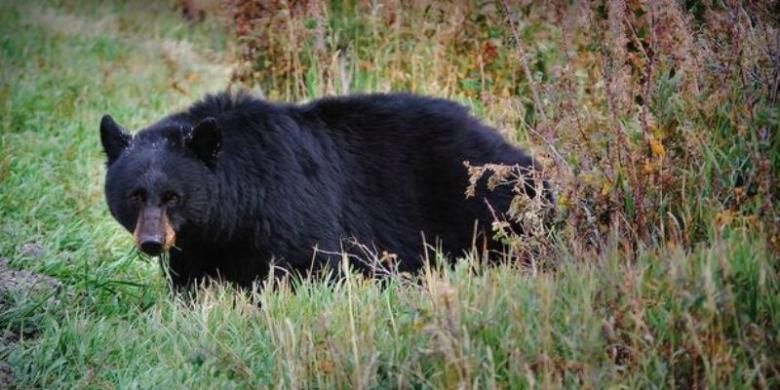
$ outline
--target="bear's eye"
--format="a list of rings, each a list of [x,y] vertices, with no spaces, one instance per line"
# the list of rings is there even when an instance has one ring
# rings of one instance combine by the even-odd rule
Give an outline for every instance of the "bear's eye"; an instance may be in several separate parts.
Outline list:
[[[180,199],[179,195],[176,194],[171,192],[169,192],[164,195],[162,199],[165,204],[169,207],[172,207],[177,205]]]
[[[144,202],[146,198],[146,195],[144,191],[140,189],[139,189],[132,192],[128,195],[128,199],[131,203],[135,204],[139,204]]]

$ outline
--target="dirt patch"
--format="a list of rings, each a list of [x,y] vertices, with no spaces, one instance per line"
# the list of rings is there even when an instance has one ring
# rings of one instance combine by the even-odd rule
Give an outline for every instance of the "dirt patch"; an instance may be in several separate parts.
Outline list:
[[[60,288],[61,284],[58,280],[48,276],[24,270],[10,270],[5,259],[0,258],[0,304],[2,304],[5,296],[16,291],[22,291],[39,290],[43,291]]]
[[[0,389],[11,389],[15,388],[14,382],[13,380],[14,378],[11,371],[10,366],[9,366],[3,362],[0,362]]]
[[[22,245],[19,251],[23,256],[31,257],[35,258],[40,257],[44,254],[44,249],[42,245],[38,243],[34,242],[30,242]]]
[[[24,270],[10,270],[5,259],[0,257],[0,310],[3,310],[9,304],[8,300],[9,295],[19,292],[28,293],[32,291],[41,292],[47,292],[61,287],[61,283],[57,280],[48,276]],[[16,387],[14,383],[14,377],[10,366],[0,359],[0,389],[12,389]],[[3,329],[0,334],[0,350],[6,349],[12,344],[18,341],[19,335]],[[29,246],[23,249],[28,252],[34,252],[39,254],[42,251],[40,247],[33,246]]]

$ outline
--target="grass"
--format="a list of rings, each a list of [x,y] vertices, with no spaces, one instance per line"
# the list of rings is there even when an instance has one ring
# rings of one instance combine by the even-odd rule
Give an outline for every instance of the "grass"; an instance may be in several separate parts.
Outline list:
[[[478,386],[604,386],[651,387],[675,382],[680,386],[738,387],[746,383],[758,383],[776,367],[771,344],[777,335],[778,285],[768,264],[754,262],[765,254],[741,239],[692,254],[663,253],[664,263],[649,254],[632,266],[613,258],[587,263],[565,263],[556,274],[528,275],[503,267],[474,277],[464,265],[452,271],[425,275],[423,287],[393,284],[382,290],[372,282],[354,278],[332,286],[306,282],[293,294],[289,289],[265,290],[256,297],[262,304],[262,310],[242,297],[220,289],[206,290],[191,307],[169,299],[159,288],[150,307],[111,305],[111,312],[82,304],[52,308],[42,316],[39,335],[6,355],[23,382],[48,387],[137,387],[214,388],[279,386],[284,387],[394,387],[425,386],[450,388],[462,383]]]
[[[680,47],[642,32],[644,18],[629,16],[639,40],[659,54],[652,61],[633,52],[595,50],[594,45],[612,40],[572,23],[556,24],[542,16],[547,10],[510,10],[517,24],[509,28],[500,9],[437,11],[413,8],[405,14],[390,3],[372,13],[360,2],[313,3],[312,9],[290,9],[246,28],[267,33],[265,42],[239,41],[214,17],[191,27],[170,6],[157,3],[54,2],[36,4],[0,3],[0,149],[0,254],[14,266],[59,278],[65,288],[42,295],[22,290],[0,300],[0,327],[20,336],[19,342],[0,346],[0,359],[10,365],[18,388],[84,388],[513,387],[780,387],[780,283],[777,248],[779,117],[770,95],[750,81],[769,67],[760,56],[747,56],[718,80],[704,65],[724,53],[702,54],[692,42],[683,42],[697,66],[673,55]],[[300,100],[331,93],[400,88],[459,99],[511,138],[537,152],[548,165],[560,194],[556,228],[549,236],[520,238],[536,242],[553,270],[539,271],[506,266],[483,269],[471,260],[450,268],[426,270],[417,280],[394,279],[383,286],[355,275],[332,285],[303,280],[248,297],[218,286],[203,290],[192,303],[171,297],[156,263],[139,258],[127,233],[109,217],[102,195],[103,164],[97,132],[100,115],[108,112],[127,127],[136,129],[229,83],[234,55],[247,62],[234,73],[271,99]],[[745,52],[760,46],[755,38],[777,26],[756,24],[741,31]],[[624,56],[637,63],[605,78],[599,63]],[[641,76],[649,73],[654,85],[638,96],[653,104],[636,106],[632,92],[647,89]],[[654,9],[660,23],[679,27],[675,18]],[[530,83],[517,55],[527,57],[534,79]],[[698,93],[680,75],[698,74]],[[593,24],[604,35],[622,27]],[[601,12],[626,12],[610,1]],[[521,46],[507,39],[515,28]],[[453,25],[466,14],[478,16]],[[445,28],[459,24],[465,33]],[[563,37],[573,47],[562,51]],[[719,31],[704,23],[702,31]]]

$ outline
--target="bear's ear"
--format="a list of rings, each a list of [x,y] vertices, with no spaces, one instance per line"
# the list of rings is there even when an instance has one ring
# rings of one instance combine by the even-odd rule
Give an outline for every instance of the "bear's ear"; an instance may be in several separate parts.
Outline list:
[[[208,165],[212,167],[216,162],[217,157],[221,149],[221,133],[216,119],[212,117],[207,117],[195,125],[185,143],[196,155]]]
[[[101,120],[100,127],[100,132],[102,145],[107,158],[107,164],[110,165],[119,157],[124,149],[128,147],[132,139],[132,136],[124,131],[113,119],[110,115],[104,115]]]

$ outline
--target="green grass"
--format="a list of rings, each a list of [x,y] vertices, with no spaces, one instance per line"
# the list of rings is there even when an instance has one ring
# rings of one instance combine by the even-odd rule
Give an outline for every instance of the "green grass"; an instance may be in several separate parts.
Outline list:
[[[0,346],[0,359],[11,366],[18,388],[221,388],[306,387],[453,388],[459,386],[513,388],[536,387],[780,387],[780,285],[777,256],[769,246],[766,232],[746,219],[724,224],[710,224],[729,201],[722,188],[730,188],[754,146],[747,140],[729,145],[712,141],[702,147],[706,185],[694,180],[699,172],[683,171],[691,179],[678,185],[699,197],[688,206],[669,205],[686,227],[672,240],[638,244],[634,257],[628,254],[622,234],[604,232],[600,251],[577,250],[566,242],[554,242],[554,270],[539,273],[506,266],[483,269],[465,261],[453,269],[428,270],[415,281],[393,280],[383,286],[355,275],[333,285],[299,280],[294,293],[285,285],[247,297],[219,287],[203,290],[192,303],[173,299],[155,262],[142,260],[132,248],[132,239],[109,215],[101,193],[104,168],[98,136],[98,120],[106,112],[133,130],[228,84],[232,47],[230,35],[213,19],[188,27],[170,6],[136,2],[111,4],[58,1],[46,5],[0,3],[0,253],[14,268],[34,270],[60,279],[65,288],[45,295],[22,291],[0,300],[0,327],[22,336],[20,342]],[[427,49],[421,44],[414,68],[422,72],[392,86],[448,94],[475,105],[475,112],[497,122],[515,123],[518,117],[499,100],[480,109],[473,78],[452,92],[446,84],[419,85],[440,75],[425,67]],[[689,112],[670,97],[668,105],[654,108],[660,124],[681,123]],[[354,75],[353,88],[385,89],[380,80],[393,77],[379,69]],[[327,79],[315,69],[302,74],[304,96],[326,93]],[[701,118],[722,134],[715,141],[734,137],[726,107],[721,114]],[[407,66],[389,43],[377,57],[392,72]],[[366,27],[332,15],[328,22],[353,34],[364,34]],[[300,86],[281,83],[283,88],[265,88],[270,96],[304,99],[291,91]],[[374,31],[359,49],[362,56],[382,41]],[[764,120],[776,127],[776,113],[769,109]],[[38,254],[24,249],[29,243],[42,247]],[[391,43],[397,43],[407,35],[401,30]],[[515,93],[527,94],[525,82]],[[500,52],[502,62],[513,53]],[[527,123],[517,127],[524,135]]]

